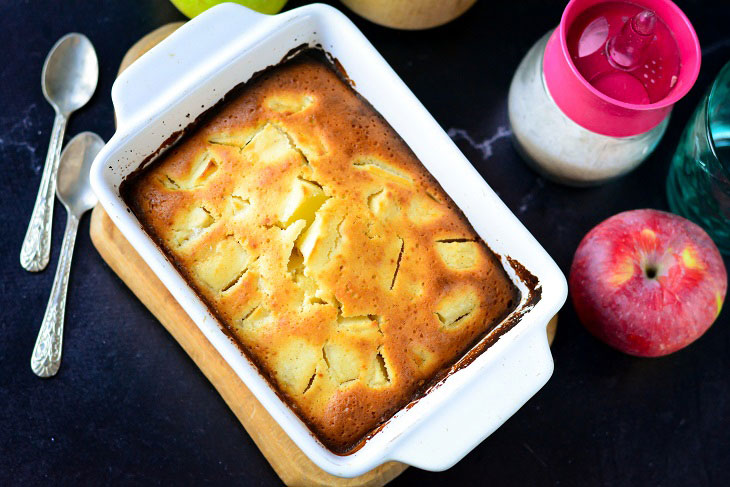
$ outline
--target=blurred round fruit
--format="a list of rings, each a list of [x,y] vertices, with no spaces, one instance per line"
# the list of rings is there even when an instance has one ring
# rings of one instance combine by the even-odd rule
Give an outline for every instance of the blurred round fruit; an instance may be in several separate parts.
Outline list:
[[[570,291],[575,309],[580,320],[589,331],[604,342],[628,354],[647,357],[667,355],[688,345],[702,335],[712,324],[718,316],[727,291],[727,274],[720,252],[705,231],[690,221],[676,215],[656,210],[645,209],[624,212],[607,219],[592,229],[582,240],[574,256],[569,279]]]
[[[359,15],[375,23],[388,27],[411,30],[424,29],[438,26],[451,21],[460,16],[474,4],[477,0],[341,0],[345,5]]]
[[[224,2],[228,1],[239,4],[264,14],[276,14],[283,8],[287,0],[171,0],[171,3],[181,12],[189,18],[193,18],[207,9]]]

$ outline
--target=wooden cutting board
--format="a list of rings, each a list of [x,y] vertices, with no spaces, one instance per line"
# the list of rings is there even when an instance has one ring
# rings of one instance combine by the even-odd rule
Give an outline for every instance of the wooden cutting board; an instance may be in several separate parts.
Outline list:
[[[385,485],[405,470],[407,465],[395,462],[385,464],[361,476],[349,479],[335,477],[318,468],[292,441],[247,388],[233,370],[223,359],[113,223],[102,207],[98,204],[92,212],[90,232],[92,241],[104,260],[153,314],[183,348],[213,385],[234,413],[282,481],[289,486],[377,487]],[[139,40],[125,55],[120,66],[119,73],[183,24],[179,22],[163,26]]]
[[[92,241],[104,260],[169,332],[192,359],[221,395],[283,482],[290,486],[321,486],[376,487],[385,485],[405,470],[407,465],[396,462],[389,462],[361,476],[350,479],[344,479],[333,476],[318,468],[292,441],[247,388],[233,370],[223,359],[113,223],[102,207],[97,204],[92,213],[90,231]],[[163,26],[144,37],[128,50],[120,66],[119,73],[143,54],[177,29],[183,22],[177,22]],[[548,336],[551,343],[554,336],[557,319],[557,314],[548,325]]]

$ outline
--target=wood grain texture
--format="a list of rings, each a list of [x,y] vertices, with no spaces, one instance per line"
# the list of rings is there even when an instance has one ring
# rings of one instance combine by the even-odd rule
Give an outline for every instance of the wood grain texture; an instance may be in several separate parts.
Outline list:
[[[343,4],[359,15],[377,24],[398,29],[411,30],[427,29],[448,23],[461,15],[474,4],[477,0],[342,0]]]
[[[547,336],[549,345],[552,346],[554,341],[557,329],[558,321],[558,314],[556,314],[548,323],[546,327]]]
[[[162,26],[149,33],[137,41],[125,54],[120,64],[117,76],[125,69],[145,53],[158,44],[186,22],[181,21],[179,22],[173,22]]]

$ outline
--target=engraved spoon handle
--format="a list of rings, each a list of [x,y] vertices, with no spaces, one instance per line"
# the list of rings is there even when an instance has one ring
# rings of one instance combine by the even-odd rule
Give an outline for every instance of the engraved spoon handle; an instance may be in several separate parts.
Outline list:
[[[40,331],[35,344],[31,359],[31,370],[40,377],[50,377],[56,374],[60,366],[62,351],[63,327],[69,274],[79,222],[79,218],[69,212],[58,265],[55,276],[51,293],[42,323]]]
[[[41,181],[31,218],[22,246],[20,256],[20,264],[26,271],[37,272],[45,269],[49,261],[52,220],[57,173],[64,133],[68,116],[58,111],[56,113]]]

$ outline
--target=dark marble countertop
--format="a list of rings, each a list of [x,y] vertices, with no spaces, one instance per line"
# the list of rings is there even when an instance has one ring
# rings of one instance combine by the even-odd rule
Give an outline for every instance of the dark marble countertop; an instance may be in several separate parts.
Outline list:
[[[140,37],[164,23],[184,19],[166,0],[123,2],[107,0],[6,1],[0,20],[5,39],[0,55],[0,156],[5,172],[0,181],[0,251],[0,485],[208,484],[278,485],[278,478],[218,394],[174,340],[104,263],[90,243],[88,215],[82,221],[71,274],[62,369],[53,380],[39,380],[30,371],[29,359],[50,290],[66,215],[59,203],[54,216],[53,252],[50,268],[37,276],[24,272],[18,264],[18,255],[40,178],[54,114],[39,89],[41,68],[48,50],[59,37],[70,31],[84,32],[95,44],[101,63],[100,84],[91,102],[71,118],[66,137],[90,129],[109,139],[114,130],[110,91],[122,54]],[[640,359],[622,355],[592,338],[581,326],[570,304],[563,309],[554,347],[555,371],[548,384],[507,422],[455,467],[441,474],[409,469],[391,485],[525,485],[730,485],[730,316],[726,309],[705,336],[683,351],[661,359]],[[399,32],[350,16],[455,141],[491,186],[567,273],[578,241],[593,225],[620,211],[637,208],[667,208],[664,186],[668,165],[679,136],[698,100],[730,55],[730,2],[683,0],[677,2],[693,22],[703,46],[703,66],[695,88],[675,107],[668,131],[654,154],[630,175],[595,189],[570,189],[547,182],[525,166],[510,143],[505,101],[511,76],[528,47],[559,21],[564,2],[539,0],[481,1],[463,17],[445,27],[421,32]],[[287,8],[305,3],[291,0]]]

